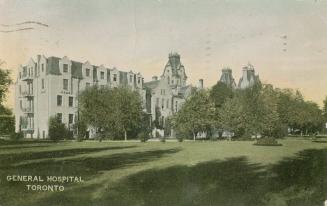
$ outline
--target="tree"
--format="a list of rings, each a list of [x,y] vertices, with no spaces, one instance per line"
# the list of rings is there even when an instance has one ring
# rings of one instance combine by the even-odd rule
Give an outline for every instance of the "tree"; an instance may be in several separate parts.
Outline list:
[[[192,133],[193,137],[195,141],[197,133],[203,131],[208,132],[208,128],[212,127],[213,121],[213,115],[214,108],[210,100],[208,91],[204,90],[194,91],[186,101],[178,112],[173,116],[173,120],[172,122],[175,129],[180,133]]]
[[[55,117],[50,117],[49,122],[49,138],[54,141],[58,141],[67,137],[68,132],[69,132],[64,123],[62,123],[60,118],[58,117],[60,116],[53,116]]]
[[[254,85],[244,90],[239,90],[240,96],[240,101],[242,105],[242,113],[244,118],[242,120],[242,126],[244,130],[247,135],[254,135],[257,137],[258,134],[272,136],[272,134],[279,122],[279,118],[278,114],[277,109],[276,95],[272,86],[270,85],[263,85],[259,82]]]
[[[12,79],[11,79],[9,70],[4,70],[0,68],[0,105],[2,105],[5,99],[6,95],[7,91],[8,93],[9,87],[12,83]],[[0,108],[1,109],[3,109],[4,108]]]
[[[112,130],[116,130],[119,132],[123,132],[125,141],[127,138],[127,133],[138,127],[141,121],[142,115],[142,101],[140,96],[137,92],[130,89],[126,87],[121,87],[113,89],[113,99],[112,106],[114,110],[112,112],[112,118],[116,121],[113,121]]]
[[[228,87],[225,83],[218,81],[217,84],[214,85],[210,91],[210,98],[213,102],[216,108],[218,108],[222,106],[228,98],[229,99],[233,97],[233,92],[232,88]]]
[[[8,92],[10,84],[12,84],[12,80],[10,76],[10,72],[7,70],[3,70],[0,68],[0,134],[10,134],[14,133],[14,127],[15,123],[14,122],[14,118],[11,110],[3,105],[4,99],[5,101],[6,93]],[[4,63],[4,62],[0,60],[0,66]]]
[[[219,118],[220,126],[221,124],[223,130],[227,131],[232,132],[235,134],[239,134],[239,132],[243,127],[244,117],[243,110],[243,106],[239,100],[239,96],[234,96],[233,98],[229,98],[227,99],[219,110]]]
[[[87,125],[91,126],[104,133],[116,137],[123,135],[126,141],[128,133],[132,133],[135,129],[139,128],[141,124],[142,114],[142,101],[137,91],[133,91],[129,88],[125,87],[111,88],[101,88],[94,86],[83,91],[80,95],[80,111],[81,117]]]

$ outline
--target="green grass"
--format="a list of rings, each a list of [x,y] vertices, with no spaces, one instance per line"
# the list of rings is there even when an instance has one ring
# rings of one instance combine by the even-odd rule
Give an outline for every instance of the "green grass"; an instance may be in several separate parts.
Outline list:
[[[286,139],[278,141],[284,146],[278,147],[253,146],[251,141],[184,142],[149,142],[145,143],[127,142],[62,142],[58,143],[40,142],[35,143],[29,142],[16,143],[0,142],[0,206],[29,205],[124,205],[214,205],[247,205],[251,206],[262,205],[297,205],[321,205],[327,197],[327,144],[315,143],[310,140]],[[6,176],[15,174],[44,176],[48,175],[65,176],[82,176],[84,183],[65,183],[65,192],[44,192],[26,191],[24,182],[6,182]]]

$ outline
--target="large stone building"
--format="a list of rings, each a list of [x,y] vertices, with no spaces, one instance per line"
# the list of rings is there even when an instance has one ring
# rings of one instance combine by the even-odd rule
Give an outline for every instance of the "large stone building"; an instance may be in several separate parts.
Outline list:
[[[113,87],[117,87],[121,85],[128,86],[139,91],[141,95],[145,98],[145,92],[143,89],[143,78],[140,73],[126,72],[120,71],[115,68],[107,68],[103,65],[95,66],[87,62],[83,63],[71,60],[67,57],[60,58],[56,57],[46,57],[39,54],[35,60],[31,59],[26,65],[18,67],[18,76],[15,85],[15,126],[16,132],[22,131],[27,138],[47,138],[48,134],[48,122],[50,117],[56,115],[60,117],[62,121],[67,127],[71,127],[75,123],[77,115],[78,97],[79,92],[88,87],[94,85]]]
[[[151,113],[153,122],[156,120],[160,126],[164,128],[166,119],[172,115],[179,110],[186,99],[191,93],[193,86],[186,83],[187,77],[185,72],[185,68],[181,62],[179,54],[175,53],[170,53],[168,61],[164,68],[163,73],[158,80],[157,76],[152,77],[152,81],[144,83],[144,86],[147,92],[147,109],[148,113]],[[203,80],[200,80],[198,87],[203,88]],[[163,135],[163,133],[160,134]]]

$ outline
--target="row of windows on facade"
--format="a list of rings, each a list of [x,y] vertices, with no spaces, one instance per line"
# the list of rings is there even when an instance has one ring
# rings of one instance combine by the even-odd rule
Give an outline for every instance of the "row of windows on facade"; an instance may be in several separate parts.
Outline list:
[[[23,70],[23,75],[20,71],[19,74],[19,78],[21,79],[22,77],[29,76],[33,76],[33,67],[28,68],[24,67]],[[39,71],[40,68],[35,67],[35,71],[34,74],[37,75],[37,73],[40,73],[40,69]],[[41,71],[44,72],[44,64],[41,64]]]
[[[57,106],[63,106],[63,99],[62,95],[57,95]],[[70,96],[69,98],[68,96],[68,105],[69,107],[73,107],[74,103],[74,98]]]
[[[167,108],[165,109],[169,109],[170,107],[170,99],[166,99],[166,100],[163,98],[161,100],[161,108],[163,109]],[[159,107],[160,99],[161,98],[156,98],[156,107]],[[176,113],[178,108],[177,106],[178,102],[176,100],[175,105],[175,111]],[[166,105],[165,104],[166,101]],[[173,105],[172,106],[173,108]]]
[[[74,114],[68,114],[68,124],[73,124],[74,122]],[[62,119],[62,115],[63,117],[62,113],[58,113],[56,114],[58,119],[59,119],[61,123],[63,122]]]
[[[64,73],[68,73],[68,64],[63,64],[63,71]],[[33,76],[33,69],[32,67],[28,69],[28,76]],[[100,74],[100,79],[105,79],[105,72],[101,71]],[[27,69],[26,66],[23,70],[23,76],[27,76]],[[86,76],[89,77],[90,75],[90,69],[88,68],[86,68]],[[113,81],[117,81],[117,74],[113,74]],[[41,64],[41,69],[43,73],[44,71],[44,64]],[[133,82],[133,75],[130,75],[130,82]],[[142,83],[141,82],[141,78],[139,76],[138,78],[138,84]],[[44,80],[42,80],[42,88],[44,88]],[[37,73],[37,68],[35,68],[35,76]],[[20,78],[22,78],[21,71],[19,74]],[[67,83],[68,85],[68,82]]]

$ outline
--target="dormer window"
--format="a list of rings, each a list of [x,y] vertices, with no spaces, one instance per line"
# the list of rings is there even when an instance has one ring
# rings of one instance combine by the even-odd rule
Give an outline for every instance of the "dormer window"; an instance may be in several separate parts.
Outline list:
[[[117,74],[114,74],[113,79],[113,81],[117,81]]]
[[[90,69],[87,68],[86,71],[86,76],[89,77],[90,75]]]
[[[63,72],[68,73],[68,64],[63,64]]]
[[[134,76],[130,75],[130,82],[133,82],[133,77]]]
[[[41,71],[44,72],[44,64],[41,64]]]
[[[104,79],[104,72],[100,72],[100,78],[103,79]]]
[[[140,77],[138,77],[138,84],[140,84]]]

